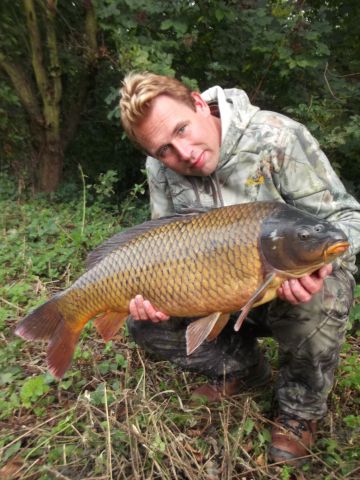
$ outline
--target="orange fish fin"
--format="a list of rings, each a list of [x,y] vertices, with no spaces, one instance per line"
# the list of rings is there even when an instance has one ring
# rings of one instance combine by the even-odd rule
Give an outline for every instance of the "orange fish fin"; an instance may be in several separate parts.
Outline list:
[[[49,370],[52,375],[58,379],[61,379],[70,366],[75,349],[77,343],[81,332],[81,330],[77,332],[72,331],[67,324],[61,323],[52,337],[49,343],[47,353],[47,361]]]
[[[128,313],[113,311],[109,311],[96,318],[94,324],[98,332],[101,336],[105,342],[107,342],[116,335],[120,328],[124,325],[125,321],[129,314]]]
[[[51,299],[28,314],[16,327],[15,334],[27,340],[32,340],[47,339],[51,338],[57,328],[64,320],[63,316],[59,307],[62,295],[60,294],[55,296]]]
[[[20,322],[15,331],[16,335],[28,340],[49,339],[47,355],[47,360],[50,372],[59,379],[64,375],[65,371],[69,368],[76,344],[80,335],[81,329],[76,331],[71,329],[62,310],[62,302],[66,297],[61,294],[58,294],[44,304],[37,308],[28,315]]]
[[[216,312],[207,316],[194,321],[188,325],[186,332],[186,341],[187,355],[192,354],[204,341],[211,333],[216,323],[221,315],[221,312]]]
[[[206,340],[210,342],[214,340],[221,332],[228,322],[230,317],[230,313],[224,313],[219,317],[213,328],[207,337]]]
[[[265,293],[266,289],[270,286],[271,282],[275,279],[276,275],[275,272],[267,275],[263,284],[258,288],[245,305],[242,309],[241,313],[238,318],[235,324],[234,329],[235,331],[239,331],[244,320],[250,311],[254,306],[258,302],[259,302]]]

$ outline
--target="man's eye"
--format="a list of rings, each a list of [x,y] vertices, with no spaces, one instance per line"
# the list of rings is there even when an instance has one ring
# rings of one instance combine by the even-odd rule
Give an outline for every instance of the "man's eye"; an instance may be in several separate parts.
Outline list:
[[[159,152],[159,157],[164,157],[166,154],[169,148],[169,147],[170,146],[166,145],[162,147]]]
[[[183,126],[178,129],[178,132],[179,134],[183,134],[185,132],[186,126],[186,125]]]

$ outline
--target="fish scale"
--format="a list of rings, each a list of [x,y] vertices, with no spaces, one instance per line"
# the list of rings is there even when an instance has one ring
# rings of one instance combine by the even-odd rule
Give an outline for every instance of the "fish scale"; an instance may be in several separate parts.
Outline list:
[[[238,301],[230,302],[227,298],[233,295],[234,290],[243,290],[242,277],[247,283],[247,289],[256,287],[260,278],[251,271],[257,269],[260,261],[259,255],[246,255],[256,249],[255,240],[258,234],[259,226],[255,220],[239,235],[236,222],[246,222],[247,215],[236,215],[236,209],[229,209],[226,219],[219,214],[213,217],[206,214],[197,218],[191,223],[166,225],[148,233],[130,243],[126,247],[112,253],[87,274],[83,275],[71,288],[86,299],[81,308],[81,312],[103,311],[108,304],[120,311],[126,311],[130,301],[139,291],[160,309],[171,315],[182,316],[186,315],[195,316],[206,315],[217,309],[226,301],[227,309],[239,308]],[[214,247],[207,242],[210,229],[218,235],[213,238]],[[199,301],[199,291],[208,294],[204,300]],[[261,217],[268,212],[263,208],[257,215]],[[228,255],[231,243],[234,260]],[[203,284],[204,276],[207,280],[207,289]],[[174,243],[173,248],[167,248],[173,239]],[[181,246],[174,252],[174,244]],[[153,251],[160,253],[154,258]],[[245,258],[244,265],[239,259]],[[249,277],[254,281],[249,285]],[[228,287],[221,291],[224,284]],[[124,282],[126,275],[129,282]],[[192,255],[188,254],[190,246]],[[89,295],[93,299],[89,303]],[[240,265],[238,271],[235,265]]]
[[[16,334],[30,340],[41,338],[49,340],[47,359],[50,371],[60,379],[70,364],[81,330],[88,321],[95,317],[95,326],[106,341],[112,338],[123,324],[129,312],[129,301],[140,293],[159,310],[175,317],[202,317],[188,326],[186,337],[188,353],[192,352],[207,338],[214,339],[226,323],[221,318],[225,314],[243,309],[235,326],[237,330],[250,308],[276,297],[276,290],[284,278],[296,277],[315,270],[347,249],[348,245],[345,234],[335,226],[284,204],[271,202],[257,202],[220,208],[208,212],[146,222],[108,240],[90,255],[90,268],[71,286],[26,316],[17,327]],[[312,234],[308,236],[312,242],[305,242],[299,233],[306,231]],[[322,229],[315,228],[321,222]]]
[[[103,261],[92,273],[91,278],[82,277],[80,285],[74,284],[73,289],[82,288],[85,296],[92,295],[94,300],[88,305],[91,312],[95,309],[103,310],[108,303],[122,311],[127,309],[129,302],[139,291],[160,309],[171,315],[182,316],[186,315],[197,316],[206,315],[219,308],[220,303],[227,302],[227,309],[239,308],[238,301],[228,301],[226,297],[233,296],[233,291],[244,290],[245,286],[241,282],[246,281],[246,290],[255,288],[261,280],[260,275],[254,275],[260,264],[259,255],[250,254],[256,251],[256,244],[260,223],[255,220],[239,235],[237,222],[246,223],[248,215],[235,215],[238,211],[229,209],[227,219],[219,215],[213,217],[206,214],[190,224],[181,224],[181,228],[176,228],[178,224],[169,224],[156,230],[156,235],[151,231],[140,238],[129,243],[126,249],[121,248]],[[210,229],[217,230],[213,240],[214,248],[206,241]],[[105,277],[108,281],[110,288],[106,288],[98,279]],[[199,302],[199,292],[208,294],[205,300]],[[261,217],[268,212],[263,208],[256,216]],[[123,281],[127,274],[131,284]],[[180,243],[180,247],[174,252],[174,246]],[[160,252],[154,259],[153,251]],[[131,255],[127,254],[127,249],[131,249]],[[233,255],[228,255],[230,247]],[[220,290],[225,284],[227,289]],[[89,287],[94,283],[96,288]],[[207,279],[204,286],[203,278]],[[115,277],[110,273],[115,271]],[[189,300],[192,304],[189,310]]]

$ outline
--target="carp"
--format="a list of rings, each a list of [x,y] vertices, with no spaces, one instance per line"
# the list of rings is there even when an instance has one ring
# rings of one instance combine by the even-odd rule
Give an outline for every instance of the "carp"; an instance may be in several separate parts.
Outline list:
[[[276,298],[277,289],[285,279],[299,277],[313,272],[333,260],[349,248],[348,239],[343,231],[331,223],[280,202],[255,202],[218,208],[206,212],[177,215],[149,221],[117,234],[95,249],[88,257],[88,270],[67,289],[59,293],[27,315],[18,325],[15,333],[26,340],[48,339],[47,360],[49,371],[57,378],[61,378],[70,366],[76,344],[83,328],[89,320],[94,319],[96,328],[105,341],[110,340],[123,325],[129,313],[129,301],[139,293],[159,310],[175,317],[201,317],[188,325],[186,333],[187,353],[191,354],[205,340],[212,341],[227,323],[231,312],[242,311],[234,327],[237,331],[250,309]]]

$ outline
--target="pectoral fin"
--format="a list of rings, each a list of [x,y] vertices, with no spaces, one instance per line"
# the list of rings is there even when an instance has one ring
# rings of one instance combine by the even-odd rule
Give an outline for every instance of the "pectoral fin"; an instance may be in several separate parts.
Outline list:
[[[274,273],[270,273],[272,274],[267,275],[263,284],[258,288],[245,305],[242,309],[241,313],[238,318],[235,324],[234,329],[235,331],[239,331],[244,320],[248,314],[251,309],[257,304],[258,304],[265,294],[266,290],[270,285],[277,275]]]
[[[187,327],[186,334],[186,341],[187,355],[191,354],[207,339],[211,341],[212,340],[217,337],[226,324],[229,318],[229,314],[223,314],[220,312],[216,312],[193,322]]]
[[[101,336],[105,342],[107,342],[114,337],[121,327],[123,326],[128,315],[128,313],[120,312],[109,311],[95,319],[94,324],[98,332]]]

